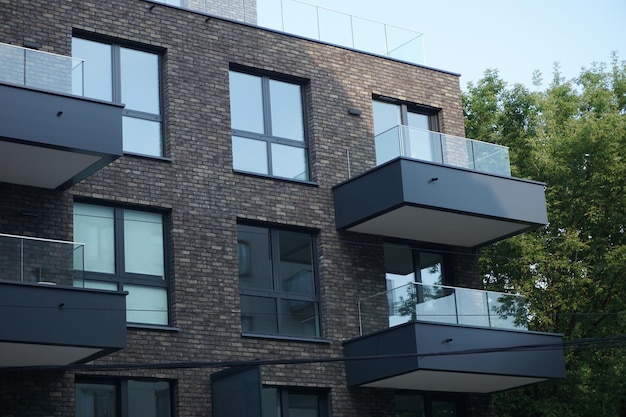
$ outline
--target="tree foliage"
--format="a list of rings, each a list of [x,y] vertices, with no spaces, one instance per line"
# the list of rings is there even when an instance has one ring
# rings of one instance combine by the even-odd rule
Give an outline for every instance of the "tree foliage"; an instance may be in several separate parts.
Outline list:
[[[529,297],[531,309],[531,326],[533,330],[563,333],[566,341],[585,339],[598,340],[587,349],[566,349],[567,378],[562,381],[548,382],[496,395],[497,416],[554,416],[607,417],[626,416],[626,346],[609,347],[603,342],[607,337],[626,334],[626,67],[615,54],[610,65],[596,64],[581,70],[581,75],[572,80],[564,80],[556,66],[551,84],[543,91],[531,91],[520,85],[507,85],[494,70],[487,70],[479,83],[469,84],[463,98],[467,137],[510,146],[512,176],[545,182],[549,225],[532,232],[499,242],[483,249],[480,261],[487,288],[522,293]]]

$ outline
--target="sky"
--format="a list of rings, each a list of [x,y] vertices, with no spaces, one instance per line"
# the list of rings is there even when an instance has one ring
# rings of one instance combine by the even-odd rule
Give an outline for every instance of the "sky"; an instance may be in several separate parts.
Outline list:
[[[497,69],[501,77],[509,84],[521,83],[532,89],[541,88],[532,86],[533,70],[541,70],[544,88],[552,81],[554,63],[559,62],[561,74],[568,80],[580,74],[581,67],[588,67],[595,62],[611,63],[611,51],[617,51],[621,61],[626,59],[626,0],[596,0],[592,2],[578,0],[323,0],[301,0],[307,3],[423,33],[426,66],[461,74],[461,87],[465,89],[468,82],[476,83],[487,69]]]

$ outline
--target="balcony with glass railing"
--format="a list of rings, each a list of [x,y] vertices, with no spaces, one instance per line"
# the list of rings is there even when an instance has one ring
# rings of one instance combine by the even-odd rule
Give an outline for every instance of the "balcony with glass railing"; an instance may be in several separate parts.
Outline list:
[[[359,319],[362,335],[364,335],[409,322],[422,321],[462,325],[479,326],[500,329],[528,330],[528,306],[526,298],[520,295],[474,289],[417,283],[411,283],[359,300]]]
[[[297,0],[238,0],[222,1],[200,0],[152,0],[153,2],[165,4],[245,23],[335,45],[417,64],[424,64],[424,53],[423,34],[418,32],[351,15]]]
[[[402,125],[398,125],[379,134],[374,138],[377,166],[389,161],[397,157],[404,157],[438,163],[451,166],[464,168],[480,172],[488,173],[505,176],[511,176],[509,153],[508,147],[495,144]]]
[[[83,86],[84,64],[82,59],[66,56],[0,43],[0,82],[46,90],[66,94],[83,95],[84,90]]]

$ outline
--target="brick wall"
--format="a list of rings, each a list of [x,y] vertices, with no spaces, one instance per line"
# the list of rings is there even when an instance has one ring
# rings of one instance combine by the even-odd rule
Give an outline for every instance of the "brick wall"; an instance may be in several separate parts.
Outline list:
[[[342,357],[342,341],[359,335],[357,300],[385,289],[381,238],[336,231],[331,186],[348,179],[346,150],[353,148],[352,163],[363,166],[375,166],[371,97],[378,94],[442,109],[439,118],[442,132],[462,136],[464,132],[458,77],[449,74],[285,36],[161,5],[149,10],[152,3],[139,0],[19,1],[0,0],[0,41],[19,45],[26,40],[40,42],[43,50],[69,55],[73,29],[164,49],[163,83],[166,160],[125,156],[65,192],[45,191],[0,184],[0,232],[72,240],[72,200],[82,198],[169,211],[168,229],[171,324],[179,330],[128,329],[128,348],[97,361],[101,364],[247,360],[269,358]],[[324,341],[320,343],[241,337],[237,263],[236,226],[239,218],[277,225],[305,227],[317,231],[319,280]],[[230,63],[306,79],[307,119],[312,185],[234,173],[232,169],[228,80]],[[347,388],[342,363],[263,367],[263,382],[276,385],[330,388],[331,414],[338,416],[392,416],[392,391]],[[0,375],[0,416],[24,415],[20,398],[31,389],[49,393],[47,399],[29,405],[29,415],[73,415],[73,373],[44,375],[40,385],[27,375],[19,378],[9,390],[13,376]],[[177,417],[211,415],[210,375],[216,368],[99,372],[94,374],[121,377],[148,377],[171,378],[176,381]],[[476,270],[460,266],[456,276],[468,284]],[[24,207],[41,211],[36,218],[22,215]],[[361,116],[348,115],[348,108],[361,109]]]

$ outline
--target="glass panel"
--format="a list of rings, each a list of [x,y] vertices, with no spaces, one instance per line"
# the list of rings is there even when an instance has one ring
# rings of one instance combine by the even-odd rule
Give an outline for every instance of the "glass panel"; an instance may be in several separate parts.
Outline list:
[[[278,389],[271,387],[262,387],[262,417],[281,417],[280,402],[279,393]]]
[[[136,110],[154,114],[160,114],[159,85],[159,72],[158,55],[151,53],[121,47],[120,50],[121,101],[126,105],[126,109]]]
[[[489,326],[489,314],[487,306],[487,293],[485,292],[461,288],[457,288],[456,291],[457,306],[458,312],[458,324],[464,324],[482,326]]]
[[[126,116],[122,117],[123,141],[123,145],[124,151],[138,154],[156,156],[162,156],[161,125],[160,121],[149,120]]]
[[[115,273],[114,217],[114,208],[76,203],[74,205],[74,241],[85,243],[84,258],[84,266],[87,271],[107,273],[111,274]],[[75,259],[75,268],[82,264],[82,259]]]
[[[282,145],[274,143],[271,145],[272,155],[272,175],[280,177],[304,180],[308,180],[306,151],[304,148]]]
[[[407,322],[414,318],[414,314],[410,313],[414,311],[413,286],[408,284],[415,282],[413,255],[410,247],[406,245],[390,244],[386,243],[384,246],[384,256],[386,272],[387,299],[389,310],[389,326],[393,326]]]
[[[396,126],[401,125],[401,110],[400,106],[395,104],[374,100],[373,103],[373,109],[374,131],[375,135],[382,133]]]
[[[395,417],[425,417],[426,415],[425,411],[424,400],[422,396],[417,394],[395,394]]]
[[[112,58],[111,45],[101,43],[77,38],[72,38],[72,56],[85,60],[84,65],[84,96],[108,101],[112,101]],[[82,88],[77,79],[73,84],[73,93],[81,96]]]
[[[415,299],[419,302],[416,306],[416,311],[417,319],[421,320],[448,323],[457,323],[457,313],[455,295],[455,289],[433,285],[416,285],[415,290]]]
[[[280,252],[279,266],[281,285],[281,289],[287,292],[308,295],[312,295],[316,294],[313,270],[313,265],[311,239],[310,235],[301,233],[284,231],[278,231]]]
[[[272,136],[277,137],[287,138],[300,141],[304,141],[304,128],[302,107],[301,86],[294,84],[273,80],[269,80],[272,130]]]
[[[380,165],[388,161],[401,156],[400,140],[402,132],[402,126],[396,126],[375,136],[376,165]]]
[[[77,287],[93,289],[113,291],[117,291],[118,287],[118,283],[110,282],[94,281],[79,279],[74,279],[74,286]]]
[[[281,324],[280,328],[283,335],[306,337],[310,337],[314,338],[320,336],[318,317],[318,303],[301,300],[283,299],[281,302]]]
[[[444,401],[432,401],[432,413],[433,417],[453,417],[457,416],[456,404],[454,402]]]
[[[271,298],[247,296],[241,295],[241,309],[242,331],[252,333],[277,334],[276,300]]]
[[[255,76],[231,71],[229,74],[231,121],[231,125],[233,129],[259,133],[264,133],[264,119],[262,89],[262,78]]]
[[[152,287],[126,284],[123,289],[129,293],[126,298],[127,316],[127,322],[166,325],[168,324],[167,299],[167,292],[166,288],[156,287]]]
[[[272,274],[272,269],[270,235],[269,230],[264,228],[244,225],[238,225],[238,232],[239,262],[239,278],[240,288],[274,289]]]
[[[152,275],[164,278],[164,251],[163,228],[163,218],[162,214],[130,210],[124,210],[124,243],[125,265],[125,272]]]
[[[319,417],[319,399],[317,395],[296,393],[288,392],[288,411],[289,417]]]
[[[117,417],[117,406],[116,385],[97,384],[77,383],[75,387],[75,404],[77,417]]]
[[[424,284],[433,285],[441,285],[444,283],[443,276],[443,257],[441,254],[437,254],[420,252],[419,254],[420,282]]]
[[[153,381],[138,381],[128,380],[128,415],[134,417],[170,417],[171,413],[169,382],[165,381],[151,382]]]
[[[267,142],[256,140],[233,136],[232,140],[233,150],[233,166],[235,170],[251,172],[263,174],[268,174]]]

